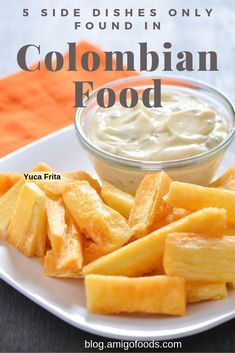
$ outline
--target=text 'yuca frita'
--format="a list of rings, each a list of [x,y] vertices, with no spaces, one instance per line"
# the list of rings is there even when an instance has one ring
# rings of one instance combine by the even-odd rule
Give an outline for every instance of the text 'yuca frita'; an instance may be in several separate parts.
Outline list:
[[[26,255],[39,257],[43,265],[45,275],[49,276],[74,278],[85,277],[85,285],[88,311],[107,314],[126,312],[142,312],[156,314],[185,315],[186,303],[208,300],[223,299],[228,296],[227,288],[235,289],[235,168],[231,168],[221,177],[207,187],[177,182],[173,182],[165,172],[145,175],[134,197],[105,182],[102,186],[84,171],[59,173],[59,180],[45,179],[43,175],[52,173],[52,168],[41,162],[29,174],[35,176],[28,180],[22,174],[0,173],[0,231],[3,238]]]

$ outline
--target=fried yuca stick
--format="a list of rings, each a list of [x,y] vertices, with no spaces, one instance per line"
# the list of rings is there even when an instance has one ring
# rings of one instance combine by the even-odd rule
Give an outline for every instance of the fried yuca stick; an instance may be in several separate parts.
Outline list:
[[[162,219],[166,217],[170,210],[163,198],[169,190],[171,180],[166,173],[163,171],[158,173],[153,174],[149,174],[145,176],[137,190],[136,195],[134,200],[134,204],[131,210],[129,220],[129,224],[132,228],[134,232],[134,238],[136,239],[144,236],[154,230],[157,223]]]
[[[16,206],[17,198],[21,189],[25,182],[25,181],[22,175],[22,178],[11,187],[0,199],[0,235],[5,231],[11,219],[14,210]],[[51,169],[49,166],[44,163],[39,163],[38,165],[33,168],[31,172],[50,171]]]
[[[68,186],[64,189],[63,196],[64,202],[66,207],[74,219],[81,232],[98,244],[107,246],[113,249],[119,248],[129,240],[132,235],[132,231],[127,224],[125,219],[120,214],[103,203],[101,199],[94,189],[89,184],[87,181],[77,181]]]
[[[74,224],[70,216],[66,213],[62,199],[56,200],[47,199],[46,206],[47,211],[48,227],[48,233],[52,248],[56,261],[56,265],[57,269],[69,269],[75,273],[80,270],[83,264],[82,236],[77,228]]]
[[[20,190],[15,209],[12,216],[6,238],[7,241],[17,248],[27,256],[37,256],[41,257],[45,255],[46,241],[46,220],[45,199],[45,195],[37,185],[33,183],[25,183]]]
[[[88,310],[93,313],[108,314],[115,314],[123,312],[133,313],[137,312],[173,315],[185,315],[185,283],[184,279],[180,277],[157,276],[133,278],[112,276],[92,275],[85,276],[85,285]]]
[[[95,244],[94,242],[89,239],[87,239],[85,238],[83,242],[84,246],[83,247],[84,265],[85,265],[97,259],[102,256],[106,255],[114,250],[112,248],[110,249],[102,245]]]
[[[75,225],[71,217],[68,214],[66,217],[67,228],[65,234],[62,247],[61,247],[59,256],[57,256],[57,269],[65,269],[72,270],[70,271],[76,273],[82,268],[83,262],[83,240],[81,234]]]
[[[166,217],[162,219],[158,222],[157,222],[155,226],[156,228],[157,229],[161,228],[169,224],[187,216],[191,213],[189,210],[187,210],[180,208],[173,207],[170,212]]]
[[[56,255],[59,255],[62,245],[63,247],[63,242],[67,228],[67,226],[65,222],[65,210],[64,206],[63,201],[61,198],[57,200],[53,200],[49,198],[47,198],[46,203],[46,208],[48,224],[48,236],[53,250]]]
[[[110,184],[104,181],[103,186],[101,192],[102,197],[105,203],[109,206],[117,211],[124,217],[127,219],[129,218],[129,215],[134,202],[134,197],[131,195],[127,193],[122,191]]]
[[[46,253],[46,255],[43,260],[44,273],[46,276],[55,277],[74,278],[78,278],[82,277],[80,270],[78,268],[76,271],[73,269],[61,269],[57,267],[57,259],[53,251],[54,250],[48,250]]]
[[[94,190],[100,195],[101,193],[101,187],[97,180],[91,177],[87,172],[82,171],[79,171],[75,172],[63,172],[62,175],[63,177],[71,179],[74,181],[83,180],[87,181]]]
[[[226,228],[223,234],[226,235],[234,235],[235,237],[235,224],[233,223],[228,223]]]
[[[231,282],[229,282],[228,285],[228,287],[234,290],[235,290],[235,281]]]
[[[230,167],[232,168],[228,168],[226,172],[220,177],[210,184],[209,187],[217,188],[222,189],[233,191],[235,191],[235,167]]]
[[[0,173],[0,198],[4,194],[18,181],[22,178],[22,176],[21,174],[13,173]]]
[[[36,180],[35,183],[46,193],[48,197],[53,198],[57,198],[61,197],[63,192],[64,188],[72,182],[74,181],[81,180],[85,180],[89,182],[89,183],[96,191],[99,195],[101,192],[101,188],[98,182],[94,179],[87,173],[82,171],[77,171],[79,172],[68,172],[58,173],[59,176],[60,174],[61,179],[59,180]]]
[[[90,273],[97,274],[115,275],[138,276],[162,268],[162,264],[164,249],[166,235],[173,232],[191,232],[211,234],[222,234],[226,226],[226,213],[225,209],[209,208],[195,212],[156,231],[121,248],[107,255],[102,257],[87,265],[83,268],[83,272],[85,275]]]
[[[166,274],[169,275],[183,276],[188,281],[198,281],[221,282],[230,282],[235,281],[235,236],[210,237],[197,234],[181,233],[172,233],[166,237],[164,257],[164,269]]]
[[[186,282],[186,297],[187,303],[203,301],[208,300],[218,300],[227,298],[228,296],[227,290],[225,282]]]
[[[167,198],[167,202],[169,202],[172,206],[179,207],[191,210],[198,210],[207,207],[217,207],[226,208],[227,212],[228,221],[235,223],[235,193],[230,191],[213,188],[204,187],[196,185],[186,183],[176,182],[172,182],[170,186],[169,192]]]

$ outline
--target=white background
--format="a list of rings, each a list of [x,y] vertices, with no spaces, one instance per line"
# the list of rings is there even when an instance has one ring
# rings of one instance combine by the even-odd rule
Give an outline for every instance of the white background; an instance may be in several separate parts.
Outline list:
[[[147,41],[150,49],[161,52],[163,42],[168,41],[173,43],[173,53],[182,50],[189,50],[195,53],[202,50],[215,50],[218,54],[219,72],[191,72],[182,74],[200,79],[217,87],[234,100],[235,96],[235,0],[179,0],[175,1],[165,0],[108,0],[42,0],[0,0],[1,7],[0,12],[0,50],[1,54],[0,61],[0,76],[4,76],[19,70],[16,59],[17,53],[20,47],[26,44],[33,43],[41,46],[41,59],[47,51],[55,50],[66,51],[68,41],[88,40],[106,50],[133,50],[136,54],[136,59],[138,63],[138,42]],[[159,15],[155,18],[145,17],[153,21],[161,21],[162,30],[153,30],[144,31],[141,23],[146,19],[138,18],[114,18],[115,21],[132,21],[135,29],[127,31],[95,30],[90,31],[85,29],[74,30],[74,22],[79,20],[83,23],[92,19],[91,12],[93,8],[105,9],[122,8],[145,8],[147,13],[149,8],[156,8]],[[49,17],[40,17],[40,11],[43,7],[49,9],[55,8],[58,10],[62,8],[72,9],[81,8],[81,17],[75,17],[71,14],[66,18],[47,16]],[[180,15],[182,8],[190,8],[192,16],[183,18]],[[179,14],[175,17],[168,17],[168,10],[172,8],[176,8]],[[22,8],[28,8],[30,12],[30,17],[22,17]],[[206,15],[205,8],[213,8],[212,16],[208,19]],[[193,17],[195,7],[201,12],[201,17]],[[98,17],[96,21],[103,21],[104,17]],[[32,56],[29,61],[33,62],[37,58]],[[174,74],[179,74],[175,70]],[[113,20],[109,17],[108,21]]]

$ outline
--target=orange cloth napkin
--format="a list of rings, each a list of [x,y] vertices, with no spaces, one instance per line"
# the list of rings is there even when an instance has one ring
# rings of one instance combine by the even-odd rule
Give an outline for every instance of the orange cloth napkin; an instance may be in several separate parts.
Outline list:
[[[95,51],[100,55],[101,61],[100,68],[94,72],[86,72],[78,65],[78,71],[72,72],[67,71],[68,53],[64,57],[64,66],[62,70],[55,72],[49,72],[41,63],[41,71],[29,72],[23,71],[0,80],[0,157],[17,149],[33,141],[67,125],[73,123],[75,114],[74,101],[74,86],[73,81],[93,81],[96,88],[110,81],[136,74],[128,72],[108,72],[103,71],[104,65],[104,55],[101,50],[86,42],[78,42],[77,47],[78,64],[83,52],[90,51]]]

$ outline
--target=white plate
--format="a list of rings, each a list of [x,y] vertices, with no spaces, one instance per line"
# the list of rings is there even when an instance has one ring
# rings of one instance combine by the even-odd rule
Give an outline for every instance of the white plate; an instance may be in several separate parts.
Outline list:
[[[207,302],[188,306],[187,315],[179,318],[144,315],[135,315],[105,316],[90,314],[86,310],[83,280],[69,280],[49,278],[44,276],[41,264],[35,259],[25,257],[15,249],[5,243],[0,242],[0,251],[1,266],[0,270],[1,278],[33,301],[63,320],[76,327],[95,334],[118,339],[162,340],[183,337],[207,330],[226,321],[235,317],[235,292],[230,292],[229,298],[221,301]],[[24,172],[30,169],[39,162],[43,161],[54,167],[56,171],[81,169],[93,173],[92,167],[86,155],[77,142],[73,126],[69,126],[13,153],[1,159],[0,164],[0,171]],[[229,148],[220,171],[233,163],[235,158],[234,147]]]

